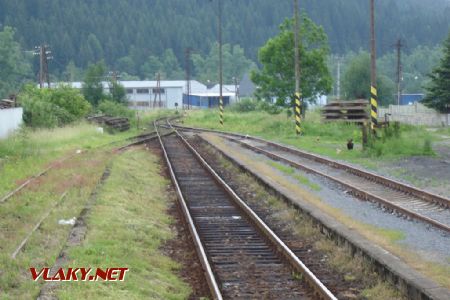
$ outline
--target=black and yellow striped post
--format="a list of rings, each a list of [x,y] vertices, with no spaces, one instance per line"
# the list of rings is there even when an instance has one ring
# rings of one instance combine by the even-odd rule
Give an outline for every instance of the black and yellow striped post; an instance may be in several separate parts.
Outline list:
[[[378,124],[378,119],[377,121],[378,115],[377,111],[378,107],[377,94],[377,90],[375,86],[372,85],[371,88],[371,128],[374,133],[375,133],[375,128],[376,128]]]
[[[294,96],[295,102],[295,118],[296,130],[296,134],[299,135],[301,134],[301,94],[299,93],[295,93],[295,98]]]
[[[224,121],[223,116],[224,112],[223,105],[223,101],[222,97],[219,97],[219,117],[220,121],[219,119],[221,125],[223,125]]]

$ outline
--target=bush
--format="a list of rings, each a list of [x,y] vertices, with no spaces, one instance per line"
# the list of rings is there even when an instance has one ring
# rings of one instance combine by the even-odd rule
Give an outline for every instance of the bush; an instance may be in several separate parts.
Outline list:
[[[19,100],[23,107],[24,111],[24,121],[28,126],[35,127],[44,127],[51,128],[71,123],[84,117],[91,110],[91,106],[84,98],[78,90],[67,86],[62,86],[52,89],[39,89],[33,86],[26,86],[23,91],[19,94]]]
[[[229,109],[230,111],[239,112],[247,112],[254,111],[258,110],[258,101],[252,99],[246,98],[240,101],[235,103],[231,105]]]
[[[126,117],[130,119],[134,119],[134,112],[124,105],[113,101],[107,100],[102,100],[98,106],[97,109],[99,112],[110,116],[117,117]]]

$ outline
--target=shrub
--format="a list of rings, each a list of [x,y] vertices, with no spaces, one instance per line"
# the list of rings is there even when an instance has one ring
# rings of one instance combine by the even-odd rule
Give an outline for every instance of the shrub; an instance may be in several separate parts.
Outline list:
[[[123,105],[123,104],[108,100],[102,100],[98,106],[97,109],[99,112],[110,116],[117,117],[126,117],[130,119],[134,118],[134,112],[131,110],[126,107],[128,106]]]
[[[247,98],[245,98],[240,101],[235,103],[230,106],[230,111],[239,112],[247,112],[254,111],[258,110],[258,101]]]
[[[52,89],[39,89],[36,87],[30,85],[25,87],[23,91],[19,95],[19,100],[23,107],[24,111],[24,120],[27,125],[33,127],[44,127],[51,128],[71,123],[82,118],[91,110],[91,106],[84,98],[78,90],[67,86],[62,86]]]

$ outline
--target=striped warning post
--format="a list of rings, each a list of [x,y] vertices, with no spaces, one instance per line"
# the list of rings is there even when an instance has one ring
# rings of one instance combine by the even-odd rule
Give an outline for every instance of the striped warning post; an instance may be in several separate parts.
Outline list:
[[[296,130],[296,134],[299,135],[301,134],[301,94],[299,93],[295,93],[295,98],[294,96],[295,102],[295,116]]]
[[[219,99],[219,110],[220,120],[219,120],[221,125],[223,125],[224,121],[223,116],[224,111],[223,106],[223,100],[221,96]]]
[[[376,87],[372,86],[371,87],[371,126],[372,130],[375,130],[375,128],[378,124],[377,118],[378,116],[377,110],[378,106],[377,101],[377,91]]]

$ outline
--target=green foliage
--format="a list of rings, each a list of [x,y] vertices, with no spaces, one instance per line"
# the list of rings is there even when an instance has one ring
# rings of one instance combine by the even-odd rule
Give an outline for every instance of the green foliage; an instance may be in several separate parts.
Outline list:
[[[247,112],[254,111],[258,110],[258,107],[259,101],[254,100],[249,98],[244,98],[246,99],[242,99],[238,102],[234,103],[230,106],[229,106],[227,110],[233,111],[236,112]]]
[[[106,67],[103,61],[98,62],[98,63],[90,65],[89,66],[85,74],[83,87],[82,88],[82,92],[84,96],[93,106],[97,106],[100,101],[105,97],[103,90],[102,79],[103,81],[106,71]]]
[[[107,100],[102,100],[99,104],[97,108],[99,112],[100,112],[107,115],[117,117],[126,117],[130,119],[134,118],[134,112],[126,107],[125,105],[113,101]]]
[[[393,125],[382,130],[377,131],[377,137],[370,135],[368,137],[369,139],[367,147],[367,153],[371,156],[377,157],[401,154],[408,156],[419,155],[431,156],[435,154],[432,148],[432,139],[430,135],[427,131],[420,128],[408,125],[402,125],[398,122],[391,124]]]
[[[56,88],[50,89],[39,89],[30,85],[25,87],[23,91],[19,94],[19,98],[24,110],[24,120],[27,125],[33,127],[44,127],[51,128],[71,123],[84,117],[91,110],[91,105],[84,98],[77,89],[62,85]]]
[[[251,74],[252,81],[259,87],[256,93],[258,98],[270,101],[273,97],[277,97],[277,105],[285,105],[285,101],[293,97],[295,84],[294,59],[294,43],[293,20],[286,20],[280,27],[280,33],[275,37],[270,39],[259,51],[259,60],[263,66],[260,71],[253,71]],[[318,95],[322,95],[328,93],[331,88],[331,79],[326,62],[328,51],[327,37],[322,28],[318,26],[305,15],[303,15],[299,34],[301,38],[299,52],[301,68],[301,86],[302,96],[307,99],[313,99]]]
[[[150,55],[140,69],[142,74],[144,78],[148,79],[157,80],[157,73],[159,73],[161,79],[170,80],[180,79],[184,77],[184,73],[180,66],[177,58],[174,53],[172,49],[166,49],[161,57],[157,57],[153,55]]]
[[[441,61],[439,66],[435,68],[429,76],[431,79],[431,83],[427,89],[428,92],[426,98],[422,102],[426,105],[439,111],[444,112],[450,112],[450,32],[448,37],[444,43],[444,56]]]
[[[27,57],[25,57],[20,45],[14,38],[15,34],[15,30],[13,28],[6,26],[0,33],[0,99],[5,98],[10,94],[17,92],[21,84],[27,81],[31,72],[31,68]]]
[[[339,122],[332,122],[322,123],[320,113],[312,110],[302,122],[303,135],[299,137],[295,134],[294,117],[286,118],[286,114],[278,114],[272,115],[262,111],[255,111],[244,113],[225,111],[225,124],[219,126],[217,110],[201,110],[203,111],[190,112],[184,124],[195,126],[258,136],[292,145],[305,150],[339,159],[343,159],[373,167],[373,156],[382,159],[393,159],[402,157],[422,155],[433,155],[433,151],[428,153],[426,144],[434,140],[428,131],[421,127],[402,125],[395,129],[393,125],[390,129],[389,138],[383,138],[382,131],[379,138],[368,143],[372,143],[366,151],[362,151],[361,141],[362,137],[361,128],[357,125]],[[346,146],[348,139],[353,139],[356,148],[352,151],[347,151]]]
[[[233,82],[233,78],[238,78],[238,81],[255,64],[250,60],[246,58],[244,51],[239,45],[224,44],[222,48],[223,66],[223,78],[224,82]],[[192,55],[192,59],[196,76],[197,79],[203,82],[219,82],[218,74],[219,56],[219,50],[218,43],[215,42],[211,44],[210,50],[208,55],[204,56],[200,54],[196,53]]]
[[[354,57],[350,62],[344,73],[342,81],[342,86],[345,99],[369,99],[370,95],[370,57],[368,53],[362,51]],[[393,103],[394,99],[394,83],[387,77],[383,75],[377,75],[377,86],[379,103],[382,105],[387,105]]]
[[[425,92],[423,85],[428,81],[427,76],[432,70],[432,68],[438,64],[440,59],[442,56],[442,50],[440,46],[433,47],[423,46],[418,46],[411,51],[403,50],[401,59],[402,61],[402,93],[421,93]],[[391,52],[386,54],[378,59],[377,60],[377,72],[391,78],[395,83],[397,79],[397,54],[395,49]]]
[[[127,100],[126,95],[126,91],[124,87],[119,83],[113,80],[112,80],[109,85],[110,87],[110,94],[108,95],[109,97],[112,101],[120,103],[125,104]]]
[[[17,28],[17,39],[21,41],[23,49],[31,49],[41,41],[46,41],[52,48],[55,59],[60,64],[52,64],[52,72],[62,73],[71,59],[79,67],[84,68],[102,58],[110,66],[115,66],[119,59],[129,56],[138,72],[150,54],[160,58],[166,49],[172,49],[180,64],[184,66],[184,49],[191,46],[198,53],[205,55],[209,52],[211,43],[217,40],[217,1],[181,0],[144,0],[122,1],[118,0],[98,1],[75,0],[71,1],[46,0],[44,5],[38,1],[22,1],[0,0],[0,24]],[[383,33],[377,36],[380,55],[391,50],[389,46],[401,35],[406,36],[409,49],[413,49],[419,45],[433,46],[445,36],[449,27],[449,4],[447,0],[424,1],[420,0],[398,1],[378,1],[377,14],[380,18],[376,29]],[[267,39],[276,34],[278,25],[288,16],[292,16],[292,1],[257,0],[259,1],[223,1],[223,31],[224,41],[233,45],[241,45],[249,59],[257,61],[257,50]],[[330,44],[334,53],[345,53],[351,50],[355,51],[367,45],[368,19],[368,1],[354,0],[338,1],[316,0],[303,2],[301,6],[316,22],[323,26],[330,39]],[[149,73],[133,73],[123,70],[118,70],[143,78],[148,77]]]

